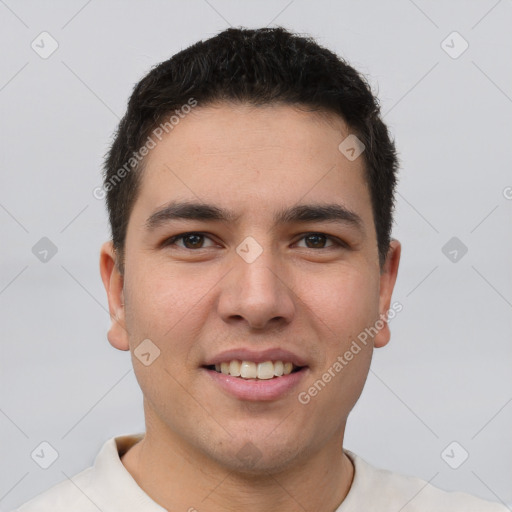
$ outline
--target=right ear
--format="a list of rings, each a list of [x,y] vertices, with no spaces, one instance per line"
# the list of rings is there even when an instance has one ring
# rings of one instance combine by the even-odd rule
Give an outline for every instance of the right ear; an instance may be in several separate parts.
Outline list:
[[[116,255],[112,241],[103,243],[100,253],[100,273],[107,295],[111,320],[112,322],[107,337],[112,346],[120,350],[129,351],[129,342],[125,324],[124,290],[123,292],[124,279],[116,264]]]

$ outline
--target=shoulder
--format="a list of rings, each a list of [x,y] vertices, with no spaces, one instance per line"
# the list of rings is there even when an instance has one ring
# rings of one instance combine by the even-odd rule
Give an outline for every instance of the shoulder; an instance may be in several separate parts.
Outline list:
[[[419,478],[395,473],[384,469],[376,468],[357,455],[352,452],[345,450],[355,466],[354,480],[350,491],[339,512],[350,512],[362,503],[368,508],[384,512],[400,510],[404,512],[430,512],[434,510],[441,512],[508,512],[508,508],[501,504],[486,501],[466,493],[445,491],[436,487],[428,482]]]
[[[71,478],[68,478],[28,501],[13,512],[94,512],[112,510],[152,510],[160,512],[164,510],[151,500],[137,484],[121,461],[121,457],[126,451],[143,437],[143,433],[118,436],[111,438],[104,443],[96,457],[94,464]]]
[[[87,490],[91,487],[92,471],[91,467],[74,476],[59,483],[48,489],[25,503],[13,512],[68,512],[71,510],[78,512],[98,512],[98,508],[94,503],[87,495]]]

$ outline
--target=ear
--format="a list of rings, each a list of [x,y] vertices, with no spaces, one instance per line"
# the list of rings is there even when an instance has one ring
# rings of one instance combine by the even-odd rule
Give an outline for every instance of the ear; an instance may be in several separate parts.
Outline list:
[[[107,242],[102,245],[100,253],[100,273],[108,297],[109,311],[112,322],[107,337],[112,346],[120,350],[126,351],[129,350],[129,342],[125,324],[124,292],[123,291],[124,279],[120,272],[116,263],[116,254],[112,242]]]
[[[386,319],[390,306],[392,294],[397,277],[401,251],[401,243],[397,240],[391,240],[388,252],[380,277],[380,288],[379,309],[380,317],[385,323],[384,327],[374,336],[374,347],[379,348],[384,346],[390,341],[390,332],[388,323]]]

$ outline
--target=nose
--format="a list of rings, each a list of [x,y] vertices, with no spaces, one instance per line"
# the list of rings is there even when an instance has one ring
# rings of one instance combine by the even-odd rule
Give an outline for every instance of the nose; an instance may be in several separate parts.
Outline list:
[[[295,304],[294,295],[284,269],[275,259],[270,250],[265,250],[255,261],[249,262],[234,254],[234,267],[222,282],[222,286],[218,306],[218,313],[226,323],[246,322],[249,327],[256,329],[275,328],[290,323],[295,313]]]

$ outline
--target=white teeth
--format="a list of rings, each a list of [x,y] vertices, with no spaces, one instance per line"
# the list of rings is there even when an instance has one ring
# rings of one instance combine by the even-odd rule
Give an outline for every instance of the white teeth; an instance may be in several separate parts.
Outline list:
[[[237,377],[241,375],[241,365],[240,361],[236,360],[232,360],[229,364],[229,374],[232,376],[237,376]]]
[[[246,379],[251,378],[256,378],[257,376],[257,367],[255,363],[253,362],[246,361],[242,361],[240,371],[241,377]]]
[[[270,379],[274,377],[274,367],[273,362],[269,361],[267,362],[259,363],[257,369],[257,375],[258,379]]]
[[[256,379],[266,380],[290,374],[294,367],[293,363],[280,361],[267,361],[260,363],[256,363],[249,361],[232,360],[230,361],[226,361],[219,364],[215,364],[215,370],[223,374],[246,379]]]

